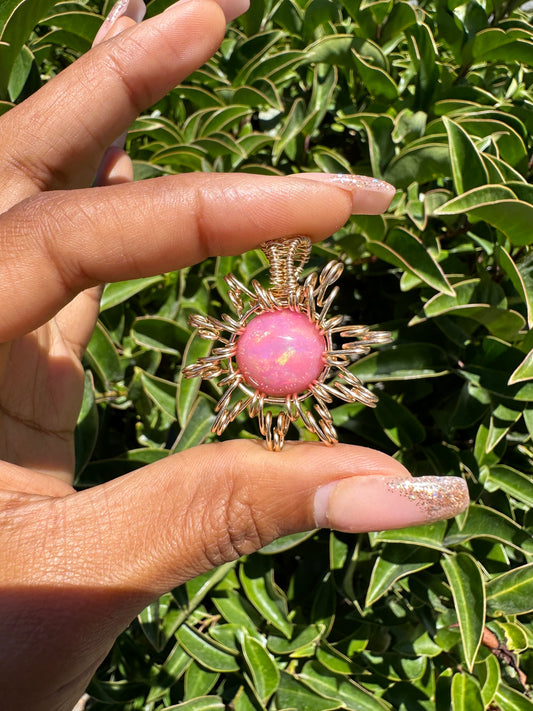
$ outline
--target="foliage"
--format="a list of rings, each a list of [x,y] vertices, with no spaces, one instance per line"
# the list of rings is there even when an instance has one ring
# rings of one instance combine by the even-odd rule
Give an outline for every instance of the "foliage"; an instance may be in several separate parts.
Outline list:
[[[529,184],[533,126],[533,50],[531,18],[517,0],[252,0],[252,9],[231,27],[218,55],[134,123],[128,141],[138,178],[183,171],[242,171],[277,174],[311,170],[372,174],[394,183],[399,191],[387,216],[354,218],[326,243],[314,249],[314,265],[339,254],[347,265],[337,308],[357,321],[393,330],[395,343],[359,361],[352,369],[381,396],[376,411],[348,404],[335,408],[335,422],[343,441],[373,446],[396,456],[415,474],[455,475],[467,479],[473,504],[467,514],[452,522],[357,537],[323,531],[287,538],[254,555],[189,582],[147,608],[120,639],[92,682],[90,709],[194,710],[327,709],[434,711],[532,710],[524,684],[533,676],[533,535],[533,467],[533,187]],[[180,367],[200,355],[204,343],[191,340],[187,317],[193,312],[218,314],[229,308],[222,276],[231,270],[246,282],[265,269],[261,256],[252,254],[210,260],[188,270],[106,287],[100,322],[88,349],[86,391],[77,434],[79,486],[86,487],[209,439],[217,387],[180,379]],[[0,97],[7,110],[88,47],[106,8],[98,3],[3,0],[0,10]],[[256,436],[255,424],[242,417],[227,430],[228,437]],[[169,5],[167,0],[152,0],[149,16]]]

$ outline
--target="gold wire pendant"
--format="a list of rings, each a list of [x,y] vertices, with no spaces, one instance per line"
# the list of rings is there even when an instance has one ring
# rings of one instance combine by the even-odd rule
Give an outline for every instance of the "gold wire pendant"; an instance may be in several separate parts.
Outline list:
[[[282,448],[290,424],[300,419],[308,430],[329,446],[339,441],[328,405],[335,398],[351,403],[358,401],[373,408],[377,403],[377,397],[347,368],[352,360],[368,353],[373,346],[388,343],[392,340],[390,333],[373,331],[362,325],[343,325],[345,316],[328,317],[328,312],[339,291],[339,286],[332,287],[342,274],[344,266],[340,261],[330,261],[319,274],[313,272],[300,284],[300,275],[311,253],[311,241],[308,237],[299,236],[291,238],[274,240],[260,244],[270,263],[270,288],[266,289],[255,279],[248,288],[232,274],[225,276],[229,298],[237,315],[237,319],[223,313],[221,321],[210,316],[192,315],[190,322],[200,337],[223,344],[213,348],[211,354],[184,368],[183,373],[186,378],[200,377],[207,380],[223,376],[218,384],[226,389],[216,407],[217,416],[211,430],[218,435],[246,408],[250,417],[257,417],[260,429],[269,450],[278,451]],[[342,344],[340,349],[333,343],[338,338],[357,339]],[[312,401],[313,412],[307,400]]]

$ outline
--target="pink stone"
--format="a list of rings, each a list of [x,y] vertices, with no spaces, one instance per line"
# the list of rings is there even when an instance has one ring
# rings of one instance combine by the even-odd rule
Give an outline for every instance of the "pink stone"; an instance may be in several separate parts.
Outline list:
[[[239,371],[243,374],[245,382],[266,395],[278,397],[305,391],[318,377],[325,367],[324,355],[326,348],[326,341],[320,330],[305,314],[286,309],[265,312],[253,318],[244,328],[237,340],[236,360]]]

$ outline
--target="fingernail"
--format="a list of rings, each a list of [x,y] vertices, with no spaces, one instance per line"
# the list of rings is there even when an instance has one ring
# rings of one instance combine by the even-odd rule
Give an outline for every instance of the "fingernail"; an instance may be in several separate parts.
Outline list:
[[[373,177],[348,174],[308,173],[293,174],[291,177],[326,183],[344,189],[352,195],[352,214],[379,214],[385,211],[389,206],[395,193],[395,188],[391,184]]]
[[[409,478],[387,477],[372,475],[347,478],[319,487],[315,495],[314,510],[316,526],[330,528],[351,533],[384,530],[419,525],[453,517],[460,513],[468,506],[469,500],[468,488],[465,481],[458,477],[444,477],[428,476]]]
[[[250,0],[216,0],[221,7],[225,15],[227,23],[229,22],[246,12],[250,6]]]
[[[112,185],[130,182],[134,179],[132,162],[128,155],[119,147],[113,145],[106,150],[99,166],[93,184],[94,187],[105,185]]]
[[[144,17],[146,10],[146,6],[142,0],[118,0],[112,8],[95,37],[93,42],[93,46],[97,45],[107,37],[112,27],[119,18],[124,17],[128,17],[132,19],[136,22],[141,22]]]
[[[223,11],[227,22],[229,22],[241,15],[249,9],[250,5],[250,0],[216,0],[217,3]],[[179,6],[190,2],[194,2],[197,0],[180,0],[177,4]]]

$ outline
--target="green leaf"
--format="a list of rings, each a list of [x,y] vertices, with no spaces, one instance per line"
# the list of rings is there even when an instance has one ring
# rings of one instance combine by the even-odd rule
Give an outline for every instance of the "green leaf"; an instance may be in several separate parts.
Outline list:
[[[262,555],[274,555],[291,549],[297,546],[302,542],[310,538],[315,534],[314,530],[288,535],[277,539],[271,543],[265,546],[258,551]]]
[[[86,371],[84,375],[84,390],[82,403],[77,422],[75,433],[76,475],[78,477],[89,461],[96,445],[98,435],[99,419],[98,412],[95,401],[94,390],[94,383],[91,371]]]
[[[389,544],[384,547],[380,555],[376,560],[371,576],[365,602],[365,607],[370,607],[379,599],[390,590],[397,581],[413,573],[428,568],[438,560],[438,553],[433,550],[396,544]]]
[[[410,410],[401,403],[384,393],[380,393],[380,398],[375,413],[380,426],[391,441],[400,447],[410,448],[424,441],[425,437],[425,430],[420,421]]]
[[[523,360],[523,353],[517,349],[498,339],[492,338],[485,338],[478,349],[472,361],[464,366],[461,372],[467,379],[504,399],[522,401],[529,401],[533,399],[533,384],[528,381],[520,382],[510,386],[508,381],[511,374],[520,364]]]
[[[533,482],[530,477],[523,473],[506,465],[496,465],[490,467],[486,482],[504,491],[512,497],[528,506],[533,508]]]
[[[192,700],[207,695],[219,679],[221,673],[211,671],[193,663],[188,666],[185,672],[184,680],[185,690],[185,699]]]
[[[412,26],[406,36],[413,68],[416,72],[416,90],[414,103],[416,108],[425,108],[430,102],[438,82],[438,72],[437,68],[438,56],[438,49],[431,28],[423,22]]]
[[[492,185],[474,189],[446,203],[435,210],[435,215],[442,216],[462,214],[467,214],[471,220],[482,220],[495,227],[505,234],[513,245],[521,246],[530,244],[533,240],[533,233],[531,229],[533,218],[533,205],[515,198],[499,198],[495,196],[502,194],[503,186]]]
[[[214,592],[212,598],[214,605],[228,623],[238,625],[254,635],[258,626],[262,623],[262,618],[247,600],[235,590],[226,588],[222,582]]]
[[[423,184],[447,177],[450,173],[450,160],[448,147],[444,144],[434,142],[415,146],[410,146],[403,150],[392,160],[383,174],[383,178],[398,188],[405,188],[413,182]]]
[[[524,359],[517,367],[510,376],[508,381],[509,385],[512,385],[529,380],[533,380],[533,351],[530,351],[525,357]]]
[[[182,625],[177,632],[177,637],[184,650],[201,665],[211,671],[216,672],[231,672],[238,671],[239,665],[234,655],[220,645],[209,638],[204,634],[186,625]]]
[[[193,404],[186,422],[180,431],[178,436],[172,448],[172,453],[180,452],[203,443],[211,431],[215,418],[215,409],[216,403],[210,398],[203,393],[199,393],[197,399]]]
[[[446,315],[462,318],[468,318],[483,324],[494,335],[501,338],[511,338],[516,335],[525,324],[524,318],[519,313],[506,309],[506,302],[502,301],[497,305],[493,303],[483,303],[483,301],[492,301],[492,296],[496,296],[496,289],[486,291],[487,283],[477,279],[470,279],[454,284],[455,295],[437,294],[426,302],[424,306],[424,314],[428,319]],[[418,316],[410,321],[411,326],[423,320]]]
[[[481,113],[479,117],[463,116],[459,119],[460,126],[470,135],[480,139],[486,139],[490,138],[490,143],[497,147],[498,152],[496,164],[505,172],[510,169],[510,175],[514,172],[511,166],[519,167],[527,156],[527,150],[523,139],[527,134],[524,126],[519,123],[516,128],[508,122],[509,114],[498,112],[491,113]],[[521,184],[529,187],[523,181],[522,175],[518,173]],[[484,152],[481,157],[485,160],[490,154]],[[489,142],[484,140],[479,145],[486,146]]]
[[[465,553],[458,553],[443,559],[442,565],[451,588],[460,628],[464,654],[468,670],[472,671],[481,642],[485,621],[485,610],[486,604],[484,580],[478,564],[473,557]],[[452,698],[453,696],[453,682],[452,684]]]
[[[107,284],[102,295],[100,311],[104,311],[126,301],[139,292],[163,281],[164,277],[160,275],[133,280]]]
[[[343,705],[338,702],[331,699],[327,699],[314,693],[306,686],[297,681],[294,677],[286,672],[282,671],[280,683],[276,696],[277,702],[277,707],[281,709],[296,709],[299,711],[332,711],[336,709],[342,708]]]
[[[395,40],[400,36],[403,31],[417,22],[417,15],[415,10],[408,2],[394,2],[387,16],[384,21],[381,31],[381,36],[384,43]]]
[[[389,101],[394,101],[397,97],[399,92],[396,84],[389,74],[380,67],[373,65],[355,52],[353,52],[353,59],[358,73],[366,89],[372,94],[383,98]]]
[[[483,662],[479,662],[476,666],[477,675],[481,685],[481,692],[484,705],[484,708],[488,707],[492,702],[501,680],[501,674],[499,662],[493,654],[489,654]]]
[[[301,62],[304,56],[302,52],[298,50],[289,50],[285,51],[281,51],[274,56],[266,56],[262,55],[252,60],[240,70],[234,80],[234,86],[245,85],[251,85],[257,80],[268,79],[275,83],[275,84],[288,77],[293,75],[295,69]]]
[[[499,443],[509,432],[522,416],[523,404],[510,402],[506,400],[505,403],[498,403],[491,413],[490,418],[489,432],[485,446],[485,452],[489,453],[494,450]]]
[[[524,695],[502,683],[496,692],[494,699],[501,709],[507,711],[533,711],[533,702]]]
[[[200,575],[194,578],[176,589],[173,594],[176,599],[180,604],[180,611],[173,621],[171,628],[172,634],[190,617],[192,612],[199,606],[211,590],[217,586],[227,573],[235,567],[236,562],[232,561]]]
[[[290,639],[285,638],[277,635],[270,635],[268,638],[268,649],[277,655],[305,656],[301,652],[310,648],[314,648],[323,634],[323,628],[313,624],[307,625],[300,629],[296,627],[294,633]]]
[[[203,696],[171,706],[166,707],[161,711],[223,711],[226,707],[220,696]]]
[[[453,178],[457,195],[487,183],[488,177],[483,161],[474,142],[462,126],[445,117],[443,121],[448,135],[450,156]]]
[[[245,633],[241,642],[243,654],[253,681],[254,688],[262,702],[266,704],[271,695],[276,691],[280,680],[280,672],[274,659],[265,647],[259,641]]]
[[[371,240],[367,242],[367,247],[371,253],[392,264],[408,271],[433,288],[451,296],[455,296],[455,292],[439,264],[435,260],[421,240],[408,230],[401,228],[395,228],[388,233],[384,242],[379,242]]]
[[[533,260],[529,254],[517,264],[505,248],[499,246],[497,254],[499,264],[502,269],[509,278],[527,309],[528,327],[533,328]]]
[[[177,355],[185,345],[189,337],[188,331],[170,319],[158,317],[150,317],[146,316],[137,318],[132,325],[131,334],[134,340],[137,344],[149,349],[154,349],[166,353]]]
[[[384,711],[390,708],[388,704],[375,697],[360,685],[355,683],[351,680],[339,677],[323,666],[316,659],[306,663],[297,678],[311,690],[328,699],[338,702],[342,707],[356,711]]]
[[[112,341],[103,324],[99,321],[96,325],[95,329],[86,350],[85,357],[87,361],[98,376],[103,386],[107,390],[111,390],[114,383],[121,381],[123,377],[121,362],[117,350]]]
[[[173,636],[175,630],[172,625],[173,614],[174,610],[171,609],[173,598],[171,594],[167,593],[149,605],[138,615],[137,620],[146,638],[155,650],[162,651]],[[183,660],[183,669],[188,664],[189,660],[187,656],[184,652],[185,660]]]
[[[458,673],[453,676],[451,689],[452,711],[485,711],[485,705],[483,701],[479,684],[475,678],[463,672],[464,673]]]
[[[311,63],[324,63],[337,66],[344,66],[352,64],[350,54],[353,45],[354,39],[353,35],[347,34],[339,33],[332,35],[326,35],[320,38],[306,48],[306,59]]]
[[[453,545],[460,544],[473,539],[481,539],[496,540],[525,552],[533,553],[533,536],[509,518],[493,509],[479,505],[470,505],[466,519],[460,527],[457,521],[452,522],[450,529],[444,541],[445,545]]]
[[[501,61],[507,63],[516,61],[533,67],[533,48],[530,37],[526,39],[518,39],[510,33],[498,28],[490,28],[478,33],[475,38],[472,49],[473,56],[477,58],[481,57],[484,62],[496,62]]]
[[[366,132],[368,140],[372,174],[376,177],[381,177],[388,164],[394,155],[394,147],[392,139],[392,130],[393,122],[390,116],[378,116],[368,120],[358,119]],[[342,122],[349,126],[349,122],[347,119]]]
[[[510,615],[527,613],[533,611],[533,564],[530,563],[507,572],[489,581],[487,585],[487,609],[492,614],[501,614]]]
[[[242,106],[236,105],[227,107],[217,108],[213,111],[209,111],[209,118],[202,124],[198,135],[203,137],[223,131],[230,126],[238,123],[250,114],[250,107],[247,105]]]
[[[18,55],[34,27],[38,22],[54,4],[54,0],[4,0],[0,5],[0,99],[4,100],[8,99],[8,84],[12,68]]]
[[[37,66],[33,53],[25,45],[21,50],[14,63],[9,80],[8,87],[8,95],[13,102],[28,94],[32,93],[40,88],[41,83]]]
[[[193,661],[179,643],[176,643],[171,650],[166,659],[161,666],[161,675],[169,677],[176,681],[182,677],[188,667]],[[165,683],[161,679],[162,684]]]
[[[526,628],[519,623],[511,622],[506,622],[499,620],[495,620],[493,624],[498,631],[502,630],[505,644],[510,651],[518,652],[522,652],[528,649],[529,645],[528,639],[529,637]]]
[[[276,165],[279,159],[290,143],[295,137],[306,133],[306,126],[313,121],[313,113],[307,112],[303,99],[299,98],[293,104],[283,124],[280,126],[278,139],[274,147],[273,154],[274,165]]]
[[[381,542],[402,543],[410,545],[421,546],[445,552],[448,550],[442,541],[447,528],[445,520],[431,524],[421,526],[399,529],[369,534],[372,545]]]
[[[102,18],[95,14],[88,12],[83,12],[78,9],[72,11],[53,13],[44,18],[41,23],[43,25],[61,29],[71,34],[74,34],[86,40],[88,49],[102,24]]]
[[[229,133],[215,132],[206,137],[196,139],[194,145],[209,155],[212,160],[221,156],[231,156],[239,161],[247,157],[246,153],[241,146]]]
[[[288,638],[292,636],[292,625],[287,616],[287,605],[285,597],[276,586],[274,582],[272,569],[269,564],[269,559],[264,556],[253,556],[245,561],[240,570],[240,579],[244,590],[249,601],[265,619]]]
[[[161,410],[172,419],[176,419],[176,401],[177,387],[175,383],[155,376],[145,371],[140,371],[141,382],[144,390],[148,396],[154,403]]]
[[[182,429],[185,428],[196,402],[201,383],[200,378],[187,379],[183,377],[183,368],[197,361],[199,357],[204,357],[208,355],[212,346],[212,341],[204,339],[198,337],[197,333],[193,332],[190,337],[182,357],[182,370],[179,375],[177,386],[177,409],[178,419]]]
[[[439,377],[449,372],[449,365],[447,355],[440,347],[425,343],[404,343],[380,352],[374,352],[358,361],[349,369],[365,382],[387,381],[394,380],[410,380]]]

